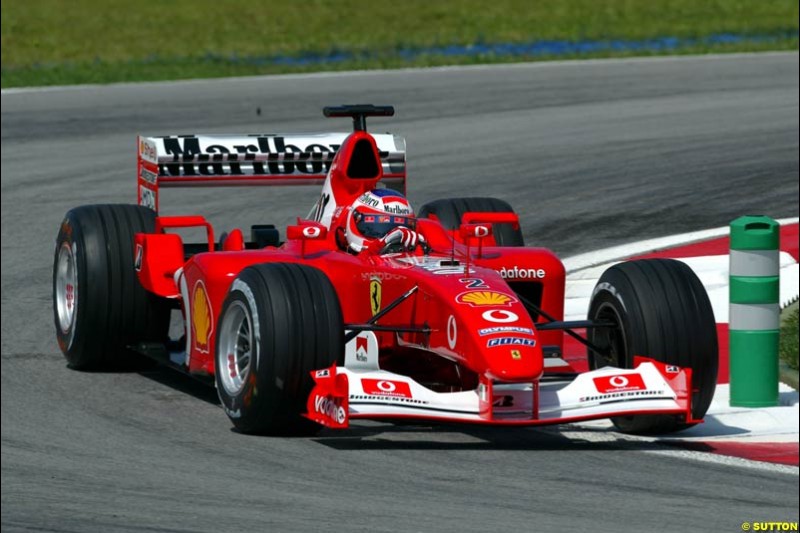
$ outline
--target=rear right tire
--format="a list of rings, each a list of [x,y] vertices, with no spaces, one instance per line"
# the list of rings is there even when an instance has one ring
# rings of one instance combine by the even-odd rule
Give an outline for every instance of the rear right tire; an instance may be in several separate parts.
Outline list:
[[[153,233],[155,225],[155,213],[145,206],[118,205],[87,205],[70,210],[63,221],[56,242],[53,273],[54,318],[58,343],[71,368],[85,370],[102,370],[129,365],[134,360],[128,346],[142,342],[166,342],[170,317],[169,302],[146,291],[139,282],[134,265],[134,237],[137,232]]]
[[[494,198],[468,197],[466,198],[453,198],[436,200],[423,205],[420,209],[418,214],[419,218],[432,218],[438,220],[446,230],[457,230],[460,226],[464,214],[470,212],[514,213],[513,209],[507,202]],[[510,246],[519,247],[524,246],[524,240],[522,235],[521,228],[515,230],[511,224],[494,224],[493,234],[497,246]]]

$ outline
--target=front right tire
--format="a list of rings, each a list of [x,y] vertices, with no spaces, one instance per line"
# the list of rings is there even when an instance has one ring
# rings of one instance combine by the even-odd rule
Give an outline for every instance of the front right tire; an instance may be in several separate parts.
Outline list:
[[[592,296],[588,316],[589,320],[614,323],[615,327],[590,329],[587,336],[588,340],[606,352],[602,354],[589,350],[589,367],[593,369],[609,366],[632,369],[634,355],[646,356],[664,363],[692,369],[692,416],[696,419],[703,418],[713,398],[717,380],[718,354],[716,326],[712,308],[704,287],[693,271],[685,263],[671,259],[644,259],[620,263],[607,269],[599,279]],[[613,417],[612,421],[621,432],[640,434],[668,433],[684,429],[691,426],[672,414]]]

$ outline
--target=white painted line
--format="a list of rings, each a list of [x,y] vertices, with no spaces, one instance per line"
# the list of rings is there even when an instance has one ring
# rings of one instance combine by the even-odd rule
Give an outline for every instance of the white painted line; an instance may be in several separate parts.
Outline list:
[[[571,440],[595,443],[617,443],[620,448],[627,448],[640,442],[643,449],[637,450],[644,453],[714,464],[798,476],[798,468],[794,466],[758,461],[706,452],[689,450],[672,446],[653,437],[641,437],[614,432],[610,421],[603,420],[590,423],[582,423],[578,425],[568,425],[555,429],[544,429],[563,436]]]
[[[570,273],[602,264],[622,260],[626,258],[680,245],[686,245],[724,236],[729,233],[729,226],[645,240],[594,251],[570,257],[563,260],[564,265],[568,273]],[[799,222],[799,217],[792,217],[777,220],[781,225]]]
[[[645,450],[645,453],[682,459],[687,459],[699,462],[735,467],[767,472],[793,475],[798,476],[800,470],[795,466],[751,460],[732,456],[721,455],[721,454],[665,447],[665,449],[659,450]]]
[[[244,82],[250,83],[271,80],[308,80],[372,75],[377,74],[393,74],[455,72],[487,71],[505,69],[524,69],[528,68],[543,69],[577,65],[584,66],[606,66],[610,63],[615,64],[630,64],[718,60],[735,60],[756,57],[777,57],[789,55],[798,55],[797,51],[773,51],[744,53],[637,57],[619,58],[604,58],[483,64],[473,65],[455,65],[445,66],[343,71],[330,71],[307,73],[262,75],[147,82],[127,82],[104,84],[93,84],[58,86],[9,88],[0,90],[0,95],[9,95],[45,92],[70,91],[115,87],[138,87],[144,89],[148,87],[203,84],[224,84]]]

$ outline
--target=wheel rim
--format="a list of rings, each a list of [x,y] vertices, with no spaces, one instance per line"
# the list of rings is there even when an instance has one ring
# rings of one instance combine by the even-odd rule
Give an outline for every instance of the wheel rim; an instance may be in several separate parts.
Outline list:
[[[594,329],[591,340],[597,347],[607,349],[607,355],[592,351],[591,363],[593,368],[601,368],[605,366],[612,366],[620,368],[627,368],[627,348],[625,340],[625,334],[620,316],[615,308],[606,302],[599,306],[595,315],[595,320],[614,323],[614,327]]]
[[[234,301],[228,309],[220,327],[217,368],[223,388],[231,396],[236,396],[242,391],[250,373],[253,350],[253,329],[249,311],[241,301]]]
[[[77,265],[75,259],[74,245],[64,241],[59,249],[56,271],[56,306],[58,321],[62,334],[67,335],[67,345],[71,344],[74,333],[74,325],[77,314],[78,304],[78,280]]]

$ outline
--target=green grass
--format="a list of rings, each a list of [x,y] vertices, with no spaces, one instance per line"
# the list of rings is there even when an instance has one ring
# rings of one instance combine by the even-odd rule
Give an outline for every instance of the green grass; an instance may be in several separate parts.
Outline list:
[[[482,43],[527,43],[543,40],[639,40],[668,36],[694,40],[711,34],[774,35],[775,40],[714,45],[694,44],[669,53],[719,52],[776,49],[798,49],[798,0],[527,0],[399,1],[313,0],[290,2],[243,0],[212,1],[208,0],[6,0],[0,4],[2,12],[2,87],[15,86],[187,78],[319,70],[519,61],[534,57],[495,56],[459,57],[431,54],[404,60],[399,50]],[[353,53],[360,57],[336,64],[282,65],[266,61],[276,56],[300,57],[338,52]],[[599,52],[565,57],[596,57],[634,55],[630,52]]]
[[[796,302],[782,311],[781,316],[780,349],[779,348],[780,358],[791,368],[798,371],[798,338],[800,325],[799,318],[798,302]]]

